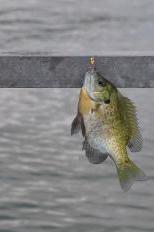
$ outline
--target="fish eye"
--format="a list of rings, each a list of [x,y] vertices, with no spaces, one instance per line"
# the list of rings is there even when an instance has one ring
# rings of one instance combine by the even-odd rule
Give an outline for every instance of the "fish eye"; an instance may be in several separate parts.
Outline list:
[[[105,86],[105,82],[101,79],[99,79],[98,82],[99,85],[103,87]]]

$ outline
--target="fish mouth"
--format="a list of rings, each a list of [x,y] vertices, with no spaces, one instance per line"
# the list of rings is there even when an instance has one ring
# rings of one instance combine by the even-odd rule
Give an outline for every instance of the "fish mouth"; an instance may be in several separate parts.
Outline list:
[[[94,90],[95,82],[94,84],[95,80],[95,74],[96,74],[95,70],[93,70],[88,72],[87,72],[85,76],[84,83],[84,85],[83,86],[87,93],[87,94],[91,100],[95,101],[96,102],[101,104],[103,103],[108,104],[110,103],[110,99],[102,99],[101,95],[101,91],[96,91]]]
[[[102,101],[96,99],[93,95],[94,94],[89,93],[89,91],[84,87],[85,90],[89,98],[93,101],[100,103],[102,103]]]
[[[94,94],[92,96],[87,90],[85,87],[85,92],[86,90],[87,94],[91,100],[101,104],[104,102],[106,104],[110,104],[110,99],[103,100],[99,99],[97,99],[94,95],[95,94],[99,94],[101,92],[96,91],[92,93]]]

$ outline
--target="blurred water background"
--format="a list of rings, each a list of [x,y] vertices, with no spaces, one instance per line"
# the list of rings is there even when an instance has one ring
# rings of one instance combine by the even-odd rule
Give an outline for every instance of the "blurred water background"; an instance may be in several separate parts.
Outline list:
[[[153,150],[154,134],[153,119],[154,89],[122,89],[123,93],[135,100],[138,107],[138,111],[141,123],[140,123],[144,139],[144,148],[140,153],[132,154],[133,160],[150,176],[150,180],[143,183],[137,182],[128,193],[123,193],[120,188],[112,161],[108,160],[103,164],[97,166],[89,164],[81,148],[82,136],[70,137],[70,130],[71,122],[76,112],[78,89],[1,89],[0,94],[0,197],[0,231],[5,232],[50,232],[76,232],[80,231],[89,232],[137,232],[154,232],[154,192],[153,181],[154,177],[153,158]],[[154,46],[154,29],[154,0],[98,0],[94,1],[90,0],[79,1],[71,0],[0,0],[0,54],[13,54],[72,55],[139,54],[153,54]]]
[[[153,163],[154,151],[153,147],[154,141],[154,129],[153,125],[154,103],[154,89],[120,89],[124,94],[134,100],[138,108],[138,115],[140,119],[140,124],[144,140],[144,146],[142,152],[131,155],[132,159],[145,171],[150,178],[147,182],[137,182],[128,193],[123,193],[120,188],[116,175],[116,171],[112,161],[108,159],[104,164],[98,165],[93,165],[88,162],[81,148],[81,144],[82,140],[81,136],[70,137],[70,126],[76,112],[76,106],[78,99],[79,89],[1,89],[0,94],[0,231],[5,232],[28,232],[76,232],[80,231],[89,232],[134,232],[141,231],[152,232],[154,229],[154,187],[153,183],[154,173],[154,167]]]
[[[154,0],[99,0],[85,0],[81,1],[71,0],[28,0],[24,1],[18,0],[0,0],[0,53],[7,54],[7,53],[26,54],[35,54],[39,53],[43,54],[60,55],[88,55],[121,54],[153,54],[154,48]]]

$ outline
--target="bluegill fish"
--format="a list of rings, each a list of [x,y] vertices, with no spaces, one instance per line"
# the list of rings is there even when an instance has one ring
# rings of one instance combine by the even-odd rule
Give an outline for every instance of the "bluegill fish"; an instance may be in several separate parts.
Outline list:
[[[124,191],[128,191],[129,189],[136,180],[147,180],[146,176],[142,170],[129,158],[128,150],[135,152],[142,150],[142,138],[138,124],[136,113],[136,108],[133,102],[128,98],[123,96],[115,86],[96,71],[94,62],[91,61],[91,65],[85,76],[83,85],[81,89],[79,98],[77,115],[76,116],[72,123],[71,134],[73,135],[81,130],[84,138],[83,148],[89,161],[94,164],[99,164],[105,161],[108,157],[112,159],[116,167],[121,187]]]

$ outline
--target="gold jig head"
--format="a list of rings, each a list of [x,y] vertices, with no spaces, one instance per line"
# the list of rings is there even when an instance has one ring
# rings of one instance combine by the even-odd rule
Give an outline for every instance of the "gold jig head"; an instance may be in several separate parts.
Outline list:
[[[90,58],[90,63],[91,65],[95,65],[95,58],[93,57]]]

